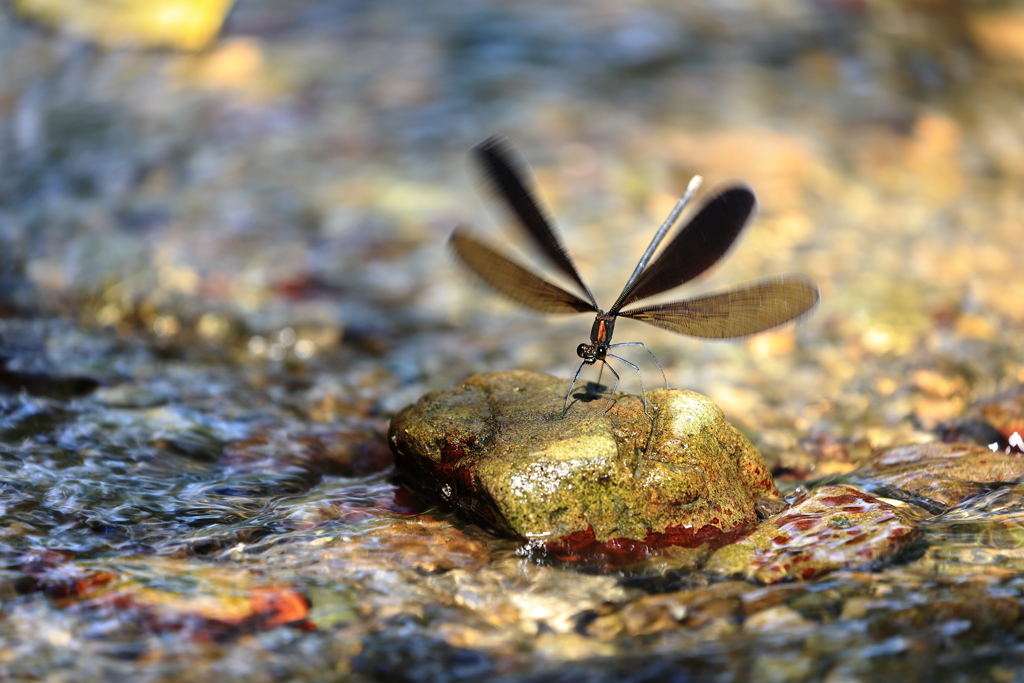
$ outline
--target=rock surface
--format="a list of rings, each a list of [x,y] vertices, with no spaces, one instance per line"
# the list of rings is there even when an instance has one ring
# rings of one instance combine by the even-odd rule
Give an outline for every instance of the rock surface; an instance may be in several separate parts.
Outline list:
[[[410,486],[457,508],[466,518],[532,543],[564,559],[608,551],[625,559],[642,557],[651,546],[725,544],[758,522],[755,506],[759,500],[780,498],[763,458],[747,439],[726,422],[720,409],[706,397],[683,390],[649,391],[648,399],[657,411],[654,421],[646,417],[639,397],[619,395],[606,411],[607,400],[576,401],[562,418],[564,379],[523,371],[476,375],[454,389],[430,394],[393,418],[389,436],[398,468]]]
[[[834,570],[874,566],[890,558],[919,537],[923,530],[907,512],[850,486],[825,486],[815,490],[778,517],[764,522],[752,533],[738,542],[721,549],[710,558],[705,569],[713,573],[751,578],[764,583],[773,583],[788,579],[809,579]]]
[[[933,512],[940,512],[986,490],[996,484],[1016,483],[1024,477],[1024,456],[1017,451],[992,450],[985,446],[963,444],[930,443],[905,445],[880,450],[864,461],[851,475],[851,481],[871,491],[914,503]]]

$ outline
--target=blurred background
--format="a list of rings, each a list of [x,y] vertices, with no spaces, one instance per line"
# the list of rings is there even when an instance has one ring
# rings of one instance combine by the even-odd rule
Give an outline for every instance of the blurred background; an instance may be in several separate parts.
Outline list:
[[[9,369],[95,377],[106,391],[127,380],[155,382],[175,364],[213,364],[238,369],[257,390],[276,377],[300,378],[280,386],[314,420],[352,414],[383,421],[428,390],[447,387],[476,372],[520,368],[570,375],[592,321],[586,316],[542,318],[473,287],[448,259],[444,243],[455,224],[469,222],[501,239],[465,172],[465,151],[489,135],[503,132],[518,144],[599,303],[612,302],[657,226],[694,173],[705,176],[705,190],[727,180],[746,180],[759,195],[760,214],[720,268],[669,298],[688,296],[778,272],[805,271],[821,283],[822,305],[807,325],[738,344],[707,344],[624,320],[615,341],[645,341],[660,358],[671,384],[709,394],[785,470],[845,471],[874,446],[931,438],[976,399],[1024,381],[1024,241],[1024,115],[1024,2],[1013,0],[774,0],[563,2],[293,0],[164,0],[140,3],[87,0],[11,0],[0,4],[0,303]],[[658,373],[644,357],[631,357],[654,385]]]

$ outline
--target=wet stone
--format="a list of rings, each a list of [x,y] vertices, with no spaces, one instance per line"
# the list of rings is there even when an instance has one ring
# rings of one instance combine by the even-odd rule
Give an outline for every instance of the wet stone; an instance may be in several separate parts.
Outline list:
[[[1019,482],[1024,476],[1024,455],[1014,451],[992,450],[986,446],[962,444],[930,443],[906,445],[880,450],[867,459],[851,474],[852,482],[870,491],[914,503],[934,512],[941,512],[998,484]]]
[[[719,620],[736,621],[741,616],[743,608],[742,596],[755,590],[755,586],[743,581],[724,581],[705,588],[645,596],[621,606],[617,606],[598,616],[583,628],[586,633],[601,640],[609,640],[625,635],[633,636],[649,634],[681,627],[699,629]]]
[[[920,537],[922,531],[907,512],[851,486],[825,486],[814,491],[777,518],[764,522],[752,533],[738,542],[717,551],[709,560],[705,570],[727,576],[742,576],[768,584],[786,580],[810,579],[835,570],[880,566]]]
[[[140,558],[124,566],[121,574],[86,575],[76,582],[77,593],[83,600],[76,605],[78,610],[94,615],[98,619],[116,619],[125,627],[144,632],[179,633],[201,641],[260,631],[286,625],[308,630],[309,600],[292,584],[263,581],[257,572],[199,565],[181,560]],[[154,578],[162,571],[179,577],[188,576],[187,581],[162,583]]]
[[[785,631],[812,629],[816,626],[815,622],[805,618],[797,611],[784,605],[778,605],[754,614],[744,622],[744,629],[749,632],[755,632],[767,634],[777,633]]]
[[[657,418],[652,422],[644,413],[641,399],[620,394],[607,410],[607,400],[576,401],[562,418],[565,380],[537,373],[510,372],[476,375],[454,389],[431,394],[394,417],[389,436],[397,466],[409,486],[456,509],[469,520],[532,543],[534,548],[567,560],[603,555],[615,563],[641,559],[650,547],[720,545],[737,537],[758,521],[758,500],[780,498],[763,458],[748,440],[724,420],[721,410],[707,398],[689,391],[661,390],[647,393]]]

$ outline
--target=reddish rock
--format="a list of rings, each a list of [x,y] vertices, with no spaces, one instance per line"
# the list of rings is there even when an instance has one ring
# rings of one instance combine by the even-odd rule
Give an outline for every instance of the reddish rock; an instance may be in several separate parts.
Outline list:
[[[167,590],[129,586],[86,603],[88,608],[100,612],[140,621],[156,632],[181,632],[196,640],[207,641],[289,625],[305,630],[313,628],[306,620],[310,607],[309,600],[291,585],[267,585],[247,587],[243,590],[233,590],[218,584],[220,591],[194,595]]]
[[[755,531],[736,543],[718,550],[708,561],[706,569],[711,572],[731,576],[739,575],[768,584],[786,580],[807,580],[834,570],[874,566],[885,561],[917,539],[923,532],[906,512],[852,486],[824,486],[798,501],[785,513],[760,525]]]

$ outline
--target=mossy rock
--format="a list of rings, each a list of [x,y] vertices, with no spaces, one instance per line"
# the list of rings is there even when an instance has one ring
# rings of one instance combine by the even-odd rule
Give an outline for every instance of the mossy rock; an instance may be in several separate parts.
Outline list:
[[[640,556],[647,548],[668,545],[694,546],[729,542],[757,522],[757,501],[780,498],[765,462],[753,445],[725,420],[721,410],[709,398],[686,390],[655,390],[647,393],[653,419],[646,415],[640,397],[619,394],[612,399],[576,400],[562,417],[565,380],[538,373],[519,371],[476,375],[453,389],[430,394],[393,418],[389,435],[397,466],[409,486],[456,509],[468,519],[567,557],[596,543]]]

